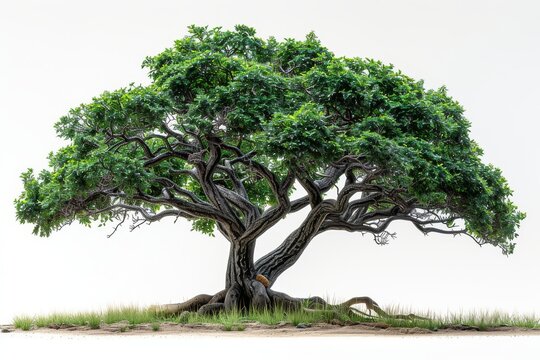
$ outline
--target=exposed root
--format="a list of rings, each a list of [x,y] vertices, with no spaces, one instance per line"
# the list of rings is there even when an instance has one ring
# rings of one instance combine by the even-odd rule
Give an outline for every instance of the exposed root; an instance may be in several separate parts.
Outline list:
[[[294,311],[299,310],[310,312],[330,313],[337,314],[342,313],[357,314],[365,317],[410,320],[428,320],[430,319],[412,314],[392,314],[385,312],[371,297],[354,297],[340,304],[328,304],[322,297],[296,298],[264,287],[263,282],[253,280],[252,285],[253,294],[250,303],[250,308],[261,310],[265,309],[280,308],[286,311]],[[223,311],[231,311],[238,310],[243,311],[247,309],[245,301],[242,297],[241,289],[236,285],[212,295],[202,294],[182,303],[152,306],[148,309],[162,315],[176,315],[186,311],[197,312],[201,315],[213,315]],[[366,306],[368,313],[362,311],[352,306],[362,304]]]
[[[240,286],[235,284],[228,289],[224,301],[224,307],[226,311],[230,311],[239,310],[243,309],[244,307],[242,296],[242,292]]]
[[[369,316],[371,316],[371,311],[373,311],[380,317],[395,319],[412,320],[431,320],[428,318],[412,314],[405,315],[401,314],[390,314],[385,311],[374,301],[370,297],[364,296],[362,297],[355,297],[339,305],[341,307],[347,309],[353,309],[357,311],[362,313],[361,311],[352,307],[353,305],[360,304],[365,304],[369,312]]]
[[[372,317],[371,312],[372,311],[376,313],[378,317],[383,318],[399,319],[410,320],[430,320],[427,318],[423,317],[412,314],[405,315],[401,314],[390,314],[383,310],[374,300],[369,297],[355,297],[337,306],[341,308],[346,310],[355,312]],[[368,310],[369,313],[367,314],[359,310],[352,307],[352,306],[357,304],[364,304]]]
[[[412,314],[390,314],[383,310],[374,300],[369,297],[354,297],[340,304],[336,305],[329,304],[323,299],[319,297],[301,298],[293,298],[286,294],[268,290],[270,296],[274,305],[278,305],[285,309],[294,310],[302,309],[303,311],[314,312],[330,312],[334,313],[345,312],[361,315],[367,317],[374,318],[378,317],[383,318],[411,320],[428,320],[430,319]],[[362,311],[353,307],[358,304],[364,304],[368,310],[368,313]],[[373,311],[377,316],[372,315]]]
[[[295,298],[288,295],[284,293],[278,292],[267,288],[267,292],[270,298],[272,306],[276,309],[276,307],[291,311],[292,310],[296,310],[302,308],[303,299]]]
[[[172,304],[158,305],[151,306],[147,309],[161,315],[172,315],[179,314],[185,311],[198,311],[200,307],[209,303],[214,297],[214,296],[206,294],[200,294],[182,303]]]
[[[208,303],[208,304],[219,303],[223,303],[225,299],[226,294],[228,290],[229,289],[224,289],[214,295],[210,300]]]
[[[328,304],[325,300],[320,297],[316,296],[308,298],[302,300],[309,305],[308,306],[314,307],[327,306]]]
[[[268,295],[267,290],[263,283],[258,281],[253,281],[251,285],[252,287],[252,291],[251,308],[258,310],[261,310],[270,308],[271,301]]]
[[[197,312],[200,315],[213,315],[217,314],[225,309],[225,307],[224,303],[219,302],[221,303],[209,303],[200,307]]]
[[[357,304],[364,304],[368,310],[368,312],[371,316],[371,311],[373,311],[380,317],[391,317],[388,313],[381,309],[379,305],[375,301],[369,297],[354,297],[343,303],[337,306],[343,309],[348,309]]]
[[[377,317],[373,315],[360,310],[353,307],[350,307],[349,310],[350,311],[355,314],[365,317],[369,318],[373,318]]]

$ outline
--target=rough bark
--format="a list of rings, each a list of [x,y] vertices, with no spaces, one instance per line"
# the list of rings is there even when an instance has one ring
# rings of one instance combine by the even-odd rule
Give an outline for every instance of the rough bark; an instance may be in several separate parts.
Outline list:
[[[254,264],[254,257],[255,239],[247,241],[231,241],[226,280],[226,293],[223,302],[226,310],[231,310],[235,309],[240,310],[253,308],[260,309],[270,307],[270,301],[264,285],[260,282],[256,280],[256,275]]]
[[[277,278],[285,271],[293,265],[300,257],[305,249],[316,234],[320,226],[325,218],[325,214],[318,212],[307,218],[298,229],[291,233],[281,245],[273,251],[264,256],[257,261],[255,265],[256,272],[265,276],[270,282],[271,287]]]
[[[226,288],[230,288],[237,283],[241,287],[248,287],[249,282],[255,278],[254,257],[255,240],[253,240],[249,242],[230,241],[230,246],[229,257],[227,267],[226,284]]]

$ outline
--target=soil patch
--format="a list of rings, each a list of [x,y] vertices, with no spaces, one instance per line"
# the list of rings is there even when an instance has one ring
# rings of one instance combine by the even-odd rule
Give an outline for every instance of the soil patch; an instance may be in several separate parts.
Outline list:
[[[164,334],[173,335],[201,335],[224,336],[255,336],[278,337],[305,336],[346,336],[363,335],[400,336],[459,336],[482,335],[540,335],[540,329],[534,329],[504,326],[482,329],[475,327],[463,325],[453,325],[434,330],[415,327],[411,328],[391,327],[383,323],[361,323],[349,325],[323,324],[300,324],[296,326],[286,323],[275,325],[267,325],[254,322],[249,322],[237,324],[227,327],[221,324],[192,324],[160,323],[157,332],[154,323],[131,325],[126,321],[111,324],[103,324],[97,329],[93,329],[87,326],[53,326],[33,329],[25,332],[32,333],[62,333],[92,335],[160,335]],[[2,333],[23,332],[12,325],[4,325],[0,327]]]

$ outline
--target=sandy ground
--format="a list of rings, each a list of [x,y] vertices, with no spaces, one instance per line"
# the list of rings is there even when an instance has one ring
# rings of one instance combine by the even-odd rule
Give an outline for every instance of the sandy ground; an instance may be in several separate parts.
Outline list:
[[[304,328],[299,328],[289,324],[282,324],[273,326],[256,323],[243,323],[244,330],[238,331],[234,326],[232,331],[226,331],[221,324],[189,324],[161,323],[158,331],[154,331],[151,324],[143,324],[132,326],[125,322],[106,325],[102,325],[100,329],[91,329],[85,326],[65,326],[58,328],[41,328],[28,331],[27,333],[52,334],[50,333],[81,335],[162,335],[197,335],[226,336],[271,337],[334,336],[360,336],[364,335],[391,336],[402,336],[406,335],[425,336],[464,336],[487,335],[522,336],[540,335],[540,329],[532,329],[509,327],[498,327],[481,331],[476,328],[460,325],[435,331],[419,328],[401,328],[389,327],[385,324],[379,323],[364,323],[345,326],[328,324],[314,324]],[[4,325],[0,327],[2,333],[23,332],[12,325]]]

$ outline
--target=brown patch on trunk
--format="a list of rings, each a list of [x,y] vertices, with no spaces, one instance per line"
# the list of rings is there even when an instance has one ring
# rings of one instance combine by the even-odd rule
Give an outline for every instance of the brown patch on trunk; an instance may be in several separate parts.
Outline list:
[[[265,276],[261,274],[257,274],[255,279],[264,285],[265,288],[268,288],[270,286],[270,282]]]

